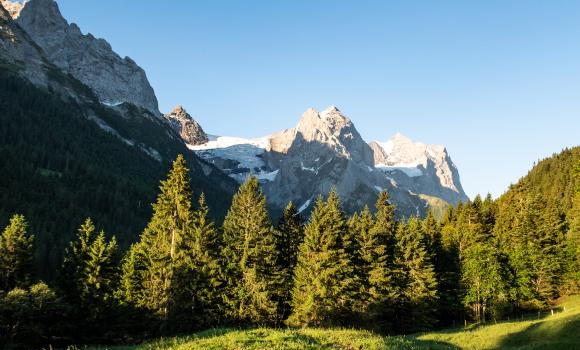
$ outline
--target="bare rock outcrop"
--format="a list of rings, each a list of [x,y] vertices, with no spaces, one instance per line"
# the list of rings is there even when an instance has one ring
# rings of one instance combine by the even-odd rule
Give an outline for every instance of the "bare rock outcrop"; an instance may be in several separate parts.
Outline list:
[[[207,135],[202,128],[185,110],[182,106],[178,106],[172,111],[164,116],[170,124],[174,130],[178,132],[183,140],[189,145],[200,145],[208,142],[209,140]]]
[[[52,0],[29,0],[21,9],[18,3],[7,0],[3,0],[3,4],[12,9],[11,14],[16,22],[32,39],[43,51],[48,60],[63,71],[71,75],[92,89],[102,103],[112,105],[128,102],[147,109],[155,115],[159,115],[157,99],[144,71],[132,60],[128,57],[122,58],[114,52],[108,42],[103,39],[98,39],[90,34],[84,35],[75,23],[69,24],[62,16],[56,2]]]

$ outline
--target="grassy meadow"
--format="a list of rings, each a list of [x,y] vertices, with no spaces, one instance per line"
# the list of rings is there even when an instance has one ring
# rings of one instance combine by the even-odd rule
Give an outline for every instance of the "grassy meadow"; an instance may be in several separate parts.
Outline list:
[[[346,350],[365,349],[373,350],[404,349],[515,349],[521,350],[542,349],[580,349],[580,295],[565,300],[554,308],[554,315],[543,314],[540,319],[530,319],[522,321],[501,322],[484,325],[472,325],[465,329],[452,329],[408,336],[383,337],[368,331],[347,329],[317,329],[313,328],[297,329],[275,329],[257,328],[245,330],[237,329],[211,329],[188,336],[163,339],[140,345],[116,347],[97,347],[90,350],[155,350],[159,349],[186,350],[219,350],[223,349],[234,350],[271,350],[342,349]]]

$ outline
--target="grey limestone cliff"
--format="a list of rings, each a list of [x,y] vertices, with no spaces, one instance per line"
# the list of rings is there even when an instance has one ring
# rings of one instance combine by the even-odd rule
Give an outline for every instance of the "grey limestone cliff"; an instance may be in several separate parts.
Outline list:
[[[157,99],[144,71],[132,60],[128,57],[122,58],[112,50],[111,46],[103,39],[98,39],[90,34],[83,34],[77,25],[73,23],[69,24],[63,17],[56,2],[52,0],[29,0],[21,9],[11,1],[2,0],[6,7],[13,3],[11,15],[17,23],[43,51],[48,60],[63,71],[71,75],[92,89],[102,103],[109,104],[117,104],[128,102],[140,107],[144,107],[154,114],[159,115]]]

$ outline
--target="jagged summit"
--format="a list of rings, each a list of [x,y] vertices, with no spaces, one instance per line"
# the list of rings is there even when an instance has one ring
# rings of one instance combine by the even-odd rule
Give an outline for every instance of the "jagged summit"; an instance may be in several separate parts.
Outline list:
[[[428,145],[424,143],[414,141],[401,133],[397,133],[386,142],[373,142],[369,144],[374,153],[374,166],[379,169],[398,182],[406,182],[414,189],[420,188],[422,192],[417,192],[436,196],[454,204],[460,201],[466,201],[467,197],[462,188],[457,169],[444,146],[440,145]]]
[[[129,57],[122,58],[113,51],[109,43],[103,39],[98,39],[90,34],[84,35],[76,24],[69,24],[63,17],[56,2],[52,0],[31,0],[21,4],[7,0],[2,0],[4,5],[14,8],[13,17],[17,23],[32,39],[42,50],[48,60],[66,73],[68,73],[92,89],[102,103],[112,105],[117,105],[123,102],[128,102],[148,110],[155,115],[159,115],[157,99],[144,71]]]
[[[2,5],[10,15],[13,19],[15,19],[19,17],[20,13],[24,6],[26,2],[25,0],[24,2],[20,1],[0,0],[0,5]]]
[[[352,121],[335,106],[331,106],[320,112],[313,108],[306,109],[295,127],[257,139],[245,139],[233,137],[216,137],[203,144],[190,147],[202,157],[216,165],[239,182],[243,182],[250,174],[257,176],[261,181],[271,205],[280,209],[291,199],[303,210],[308,210],[318,194],[325,195],[334,186],[344,200],[346,209],[354,210],[366,205],[372,206],[379,191],[387,188],[398,207],[399,215],[424,215],[427,211],[427,204],[421,195],[438,197],[452,204],[464,199],[456,169],[442,146],[428,146],[415,142],[399,133],[387,142],[367,144],[358,132]]]
[[[209,141],[208,135],[204,131],[202,127],[193,119],[181,105],[178,105],[169,113],[164,116],[170,124],[180,135],[185,142],[189,145],[198,145],[206,143]]]

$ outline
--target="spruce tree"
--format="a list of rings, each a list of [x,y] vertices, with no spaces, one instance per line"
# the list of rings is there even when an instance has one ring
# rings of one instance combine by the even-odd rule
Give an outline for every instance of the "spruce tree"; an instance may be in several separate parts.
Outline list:
[[[292,295],[292,313],[287,322],[291,325],[301,325],[322,326],[339,324],[352,316],[355,299],[358,294],[358,282],[342,238],[347,235],[347,226],[337,193],[333,189],[326,203],[319,197],[305,230],[304,242],[300,246],[297,265],[295,270],[294,287]]]
[[[567,245],[566,250],[567,264],[566,285],[567,293],[571,294],[580,292],[580,191],[575,194],[572,207],[567,217],[569,228],[567,236]]]
[[[304,230],[302,222],[302,218],[294,204],[291,201],[285,208],[276,228],[277,265],[282,277],[282,283],[279,292],[279,311],[280,319],[284,319],[288,317],[291,309],[291,292],[293,288],[294,271],[297,261],[299,246],[303,242],[304,234]]]
[[[133,306],[145,309],[165,320],[169,319],[170,313],[177,312],[180,306],[172,303],[175,299],[171,296],[177,292],[174,282],[174,274],[180,263],[180,246],[184,237],[190,237],[193,224],[192,197],[189,174],[183,155],[179,155],[174,162],[166,180],[161,180],[160,192],[153,206],[153,216],[142,234],[139,242],[132,247],[128,257],[124,259],[122,285],[123,290],[120,294],[124,296],[125,302],[134,301]]]
[[[417,218],[412,218],[405,224],[400,224],[397,231],[396,262],[398,271],[397,282],[402,290],[402,300],[405,308],[399,310],[398,319],[403,330],[410,331],[417,331],[429,329],[436,324],[435,314],[438,299],[437,290],[438,285],[435,271],[428,251],[427,240],[421,221]]]
[[[209,217],[209,210],[203,193],[198,200],[198,208],[193,212],[192,227],[181,240],[178,253],[178,262],[174,280],[175,284],[173,296],[181,311],[177,312],[178,316],[185,321],[194,319],[199,326],[209,325],[220,317],[222,283],[220,274],[219,253],[220,238],[214,224]]]
[[[270,323],[275,320],[277,311],[276,292],[280,287],[281,277],[276,265],[276,242],[274,232],[266,205],[266,200],[260,188],[257,178],[251,176],[239,189],[233,200],[232,205],[224,221],[223,228],[223,240],[224,248],[222,254],[225,266],[226,291],[224,296],[227,316],[238,322]]]
[[[70,302],[74,305],[80,306],[87,318],[93,320],[103,315],[106,310],[114,305],[114,294],[117,288],[118,278],[118,250],[116,240],[114,236],[108,243],[103,232],[97,234],[93,221],[89,218],[79,228],[76,240],[72,241],[66,250],[60,276],[62,286]]]
[[[33,257],[33,246],[34,236],[27,234],[28,225],[23,215],[14,215],[0,237],[0,290],[9,291],[17,287],[21,288],[26,287],[30,284],[31,280]]]
[[[360,309],[362,313],[364,324],[380,331],[388,331],[392,327],[391,323],[394,311],[394,303],[398,296],[398,292],[393,275],[391,262],[392,258],[389,254],[389,246],[392,242],[392,229],[393,217],[382,212],[384,200],[380,198],[377,204],[377,215],[382,215],[380,224],[372,215],[366,206],[359,216],[355,216],[355,221],[351,223],[351,229],[355,231],[359,249],[359,270],[361,281]]]

